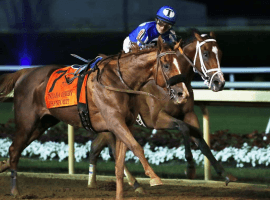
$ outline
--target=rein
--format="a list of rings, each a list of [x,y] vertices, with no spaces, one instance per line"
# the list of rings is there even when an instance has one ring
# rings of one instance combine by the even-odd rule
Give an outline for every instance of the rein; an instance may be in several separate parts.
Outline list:
[[[168,84],[168,80],[162,67],[161,68],[162,74],[164,79],[166,83],[166,88],[167,88],[169,92],[168,91],[168,95],[165,96],[164,98],[165,98],[169,95],[170,97],[170,99],[172,99],[176,97],[174,90],[172,90],[170,84]],[[172,51],[166,51],[168,52],[158,53],[157,54],[157,67],[155,80],[157,85],[157,80],[158,68],[161,61],[160,62],[160,58],[166,55],[171,54],[176,54],[176,52]]]
[[[136,94],[140,94],[148,96],[150,96],[157,99],[158,100],[164,100],[169,94],[171,99],[174,98],[175,95],[173,91],[168,83],[168,81],[162,68],[162,73],[164,80],[165,78],[166,85],[169,91],[167,95],[162,99],[161,99],[150,93],[142,91],[136,91],[130,88],[125,82],[122,77],[122,75],[120,69],[120,64],[119,60],[120,60],[122,54],[120,52],[118,56],[117,66],[117,70],[119,77],[120,80],[127,89],[116,88],[111,86],[107,86],[103,85],[99,80],[101,79],[98,79],[98,83],[103,87],[106,89],[113,91],[127,93]],[[176,52],[172,51],[169,51],[158,54],[157,52],[157,72],[160,63],[160,58],[166,55],[171,54],[176,54]],[[155,80],[157,83],[157,73],[156,74]]]

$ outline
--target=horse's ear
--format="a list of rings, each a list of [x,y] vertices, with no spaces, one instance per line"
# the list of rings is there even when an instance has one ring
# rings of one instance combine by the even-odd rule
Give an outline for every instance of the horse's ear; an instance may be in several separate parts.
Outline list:
[[[107,55],[103,54],[98,54],[98,56],[101,56],[103,58],[109,57]]]
[[[177,50],[179,47],[181,43],[182,39],[177,43],[175,44],[174,49],[175,50]]]
[[[157,45],[159,51],[161,51],[163,46],[163,40],[161,36],[161,34],[158,38]]]
[[[197,33],[195,31],[194,34],[198,41],[201,42],[203,41],[203,38],[201,37],[202,36]]]
[[[216,37],[215,33],[211,31],[210,34],[211,37],[215,39],[216,39]]]

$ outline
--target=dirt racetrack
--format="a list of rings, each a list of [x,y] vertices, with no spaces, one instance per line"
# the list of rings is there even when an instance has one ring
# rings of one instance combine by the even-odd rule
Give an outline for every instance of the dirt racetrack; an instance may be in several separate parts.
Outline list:
[[[138,182],[142,185],[145,190],[146,194],[138,194],[134,192],[133,188],[129,186],[127,182],[125,182],[124,191],[124,199],[153,200],[161,199],[160,200],[170,199],[175,200],[192,200],[197,199],[210,200],[230,200],[235,199],[239,200],[256,199],[270,199],[270,187],[263,185],[257,185],[238,183],[231,183],[226,187],[224,182],[216,181],[207,181],[209,182],[195,180],[173,179],[162,179],[164,186],[150,187],[149,184],[149,179],[137,178]],[[20,196],[16,197],[15,199],[57,199],[68,200],[79,199],[83,200],[90,199],[114,199],[116,186],[115,183],[115,177],[101,176],[97,176],[98,188],[96,189],[91,189],[87,188],[88,175],[74,175],[52,174],[28,173],[19,173],[18,180],[20,192]],[[10,196],[10,173],[5,173],[0,175],[0,200],[14,200],[14,198]]]

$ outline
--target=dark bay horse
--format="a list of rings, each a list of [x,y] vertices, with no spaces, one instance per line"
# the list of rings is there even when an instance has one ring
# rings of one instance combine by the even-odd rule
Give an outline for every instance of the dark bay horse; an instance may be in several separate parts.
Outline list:
[[[187,88],[183,82],[177,81],[180,77],[179,65],[176,52],[179,47],[180,42],[172,46],[163,43],[161,36],[158,40],[157,47],[134,53],[112,56],[100,61],[99,66],[100,71],[91,73],[87,81],[87,103],[89,108],[90,118],[93,127],[96,132],[111,132],[115,134],[116,140],[116,163],[115,167],[116,181],[116,199],[123,199],[124,158],[128,147],[140,160],[145,170],[145,174],[149,176],[151,185],[158,185],[162,184],[161,180],[155,173],[150,166],[144,155],[143,149],[135,139],[131,133],[130,128],[134,123],[139,112],[134,93],[139,92],[140,88],[148,81],[153,80],[158,86],[162,88],[164,96],[157,96],[165,101],[171,99],[174,103],[179,104],[186,101],[188,94]],[[9,149],[10,161],[0,165],[0,170],[3,171],[10,167],[12,184],[11,191],[11,195],[18,195],[17,178],[18,162],[22,151],[33,141],[43,134],[45,130],[61,121],[77,127],[82,126],[76,106],[72,106],[48,109],[44,101],[46,85],[51,74],[56,70],[66,66],[59,66],[51,65],[21,70],[11,74],[3,75],[0,80],[0,93],[2,97],[8,95],[14,87],[14,106],[16,130],[15,138]]]
[[[192,36],[183,41],[178,53],[181,74],[186,75],[186,85],[188,89],[188,93],[187,102],[182,104],[175,104],[171,101],[167,102],[160,102],[152,97],[141,95],[136,96],[139,108],[139,114],[145,127],[159,130],[164,129],[175,129],[180,131],[184,137],[185,153],[186,160],[188,161],[187,170],[187,177],[191,179],[195,177],[195,166],[190,146],[190,137],[198,146],[204,155],[208,158],[218,174],[224,177],[227,185],[230,181],[234,181],[236,180],[233,176],[226,173],[224,169],[212,154],[208,146],[204,140],[201,133],[197,116],[194,111],[194,97],[191,85],[195,69],[200,74],[202,78],[211,90],[215,92],[220,91],[223,89],[225,82],[223,75],[220,68],[220,61],[222,53],[217,44],[214,33],[210,31],[210,35],[200,35],[198,31],[194,29]],[[88,187],[92,188],[96,187],[96,165],[97,159],[101,151],[105,146],[109,145],[112,149],[114,155],[115,144],[113,135],[109,133],[99,133],[96,139],[92,142],[90,156],[90,163],[92,174],[89,174],[89,178]],[[148,81],[140,90],[146,92],[153,94],[158,94],[165,93],[163,89],[156,86],[156,84],[152,81]],[[130,184],[139,192],[143,192],[143,190],[129,171],[125,167],[125,174]]]

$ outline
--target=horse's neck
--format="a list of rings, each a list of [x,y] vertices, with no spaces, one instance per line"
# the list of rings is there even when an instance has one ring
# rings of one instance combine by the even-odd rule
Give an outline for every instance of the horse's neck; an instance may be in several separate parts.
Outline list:
[[[187,82],[190,86],[192,79],[193,81],[194,75],[195,74],[192,66],[190,64],[188,68],[189,68],[188,71],[189,69],[187,78]]]
[[[196,51],[196,42],[198,41],[196,41],[192,43],[183,48],[184,53],[185,53],[192,63],[193,63]],[[183,65],[187,72],[186,75],[187,73],[187,83],[189,83],[190,84],[194,76],[194,72],[193,68],[190,63],[187,60],[183,62]]]
[[[154,95],[157,97],[162,99],[163,98],[167,95],[166,91],[164,90],[165,89],[156,84],[155,80],[152,79],[148,81],[142,86],[140,90]],[[144,98],[148,96],[142,95],[139,96],[142,98]]]
[[[131,55],[131,57],[127,57],[122,60],[120,64],[120,69],[122,76],[123,79],[130,88],[135,90],[139,90],[143,84],[147,82],[147,81],[153,74],[154,67],[156,64],[156,56],[157,52],[153,51],[148,53],[137,55]]]
[[[186,76],[186,83],[189,83],[190,85],[190,81],[191,82],[194,75],[194,72],[192,66],[191,67],[190,62],[188,62],[187,58],[182,55],[181,55],[179,59],[180,59],[180,70],[181,74],[187,75]]]

